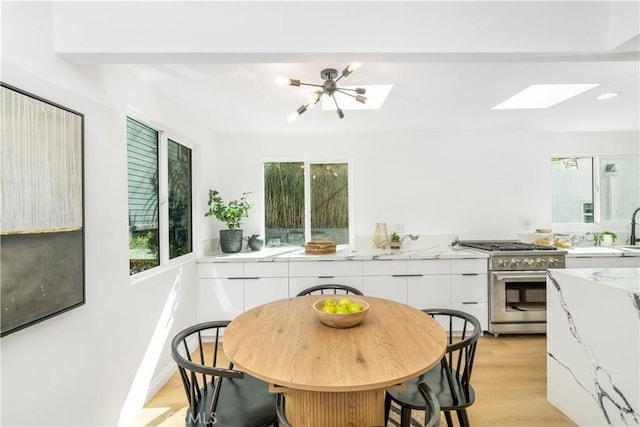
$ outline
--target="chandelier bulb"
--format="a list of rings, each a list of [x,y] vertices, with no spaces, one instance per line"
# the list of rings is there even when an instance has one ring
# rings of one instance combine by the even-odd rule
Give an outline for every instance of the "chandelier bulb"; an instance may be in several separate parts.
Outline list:
[[[289,79],[289,85],[292,86],[300,86],[300,82],[301,83],[299,79]]]
[[[287,116],[287,121],[290,123],[292,123],[296,121],[300,116],[297,112],[298,111],[295,111],[291,113]]]
[[[344,114],[342,110],[343,109],[338,108],[337,111],[338,117],[341,119],[343,119],[345,115]]]
[[[276,76],[274,80],[274,83],[279,86],[281,86],[288,85],[290,80],[290,79],[287,78],[283,76]]]
[[[362,95],[356,95],[355,100],[363,104],[366,104],[367,102],[367,97],[366,97]]]
[[[358,94],[360,94],[364,95],[366,93],[366,89],[364,88],[356,88],[355,91]]]

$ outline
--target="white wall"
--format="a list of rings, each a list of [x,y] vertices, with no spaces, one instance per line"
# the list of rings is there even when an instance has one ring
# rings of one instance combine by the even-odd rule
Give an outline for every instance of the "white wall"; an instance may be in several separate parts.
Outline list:
[[[175,366],[170,357],[169,340],[178,330],[196,322],[195,255],[137,283],[130,282],[128,263],[128,229],[126,139],[125,117],[128,111],[138,110],[148,118],[167,125],[178,133],[173,135],[183,143],[207,142],[212,138],[209,132],[138,81],[132,79],[122,67],[76,66],[61,59],[53,52],[49,2],[2,2],[2,81],[85,114],[85,167],[86,305],[1,338],[1,424],[62,426],[83,425],[115,425],[124,420],[141,406],[149,391],[160,386],[162,380]]]
[[[216,188],[229,197],[239,197],[243,191],[254,191],[253,199],[257,204],[243,224],[248,234],[259,232],[262,207],[261,180],[261,164],[264,160],[309,158],[318,159],[351,159],[354,173],[355,221],[355,235],[373,235],[376,222],[386,222],[391,229],[401,222],[409,234],[457,234],[462,239],[516,239],[518,231],[551,226],[551,180],[550,157],[561,154],[639,153],[638,133],[568,134],[534,133],[463,133],[457,132],[423,133],[412,132],[404,134],[295,135],[219,136],[220,149],[217,154],[215,171],[204,175],[203,187]]]

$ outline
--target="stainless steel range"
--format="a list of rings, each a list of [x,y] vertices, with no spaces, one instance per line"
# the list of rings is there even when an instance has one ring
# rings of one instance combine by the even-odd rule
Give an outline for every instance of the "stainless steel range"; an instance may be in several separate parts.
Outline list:
[[[459,241],[461,246],[477,249],[489,253],[489,331],[497,337],[500,333],[546,333],[546,270],[552,268],[565,268],[565,252],[553,246],[539,246],[514,240],[515,241]]]

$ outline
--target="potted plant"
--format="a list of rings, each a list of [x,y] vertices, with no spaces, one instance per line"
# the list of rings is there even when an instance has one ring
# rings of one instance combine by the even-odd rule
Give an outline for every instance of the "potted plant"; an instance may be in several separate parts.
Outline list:
[[[617,239],[617,235],[615,233],[608,231],[602,231],[604,232],[600,232],[594,233],[594,246],[601,246],[603,242],[605,242],[605,246],[609,246],[614,243]]]
[[[224,230],[220,230],[220,245],[223,253],[236,253],[241,251],[242,247],[242,235],[243,231],[240,227],[242,218],[248,217],[248,211],[253,205],[246,200],[250,192],[245,192],[239,200],[232,200],[227,203],[225,203],[217,190],[209,190],[208,210],[205,213],[205,217],[213,216],[220,221],[226,224],[228,229]]]
[[[390,248],[394,249],[398,249],[402,246],[401,245],[400,237],[397,232],[392,232],[390,235]]]

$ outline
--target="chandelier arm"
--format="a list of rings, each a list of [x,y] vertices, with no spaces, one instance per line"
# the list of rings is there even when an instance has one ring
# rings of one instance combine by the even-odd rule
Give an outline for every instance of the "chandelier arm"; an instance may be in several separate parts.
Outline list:
[[[330,96],[333,100],[335,104],[337,109],[341,109],[340,108],[334,95],[332,93]]]
[[[309,86],[318,87],[323,88],[324,86],[323,85],[313,84],[306,83],[300,82],[300,85]]]
[[[342,90],[351,91],[355,92],[362,91],[362,89],[360,88],[355,88],[339,87],[341,88],[336,88]]]
[[[353,98],[357,98],[356,97],[355,95],[342,91],[345,89],[337,88],[336,87],[336,91],[342,94],[349,96]]]

